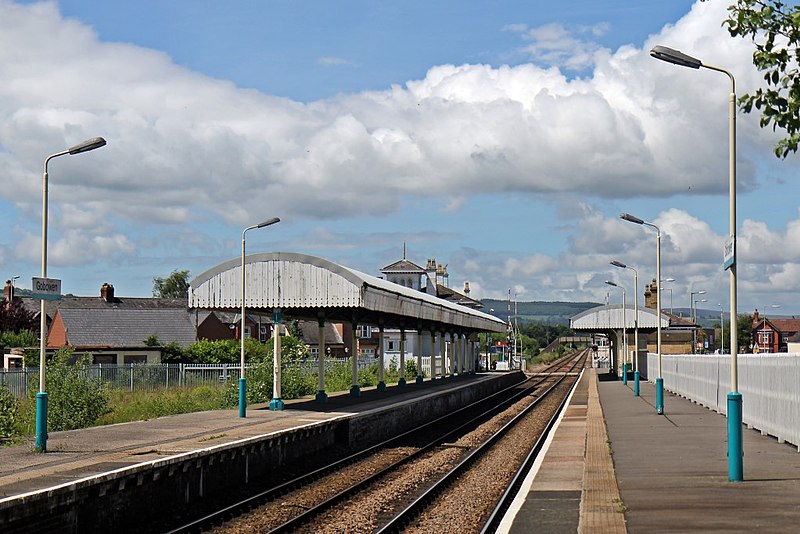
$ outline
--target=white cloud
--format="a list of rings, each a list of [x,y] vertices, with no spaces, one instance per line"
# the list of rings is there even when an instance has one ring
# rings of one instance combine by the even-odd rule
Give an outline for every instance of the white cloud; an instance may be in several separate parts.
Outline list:
[[[20,216],[36,224],[41,190],[37,176],[44,157],[84,139],[103,134],[109,146],[91,153],[51,161],[50,187],[55,229],[50,251],[53,263],[71,264],[136,255],[138,239],[131,238],[131,226],[220,222],[238,227],[252,223],[255,214],[291,215],[296,221],[394,215],[407,200],[435,197],[446,213],[461,210],[475,194],[533,195],[556,203],[563,192],[586,200],[563,230],[568,245],[564,254],[456,254],[475,294],[497,296],[513,284],[536,298],[602,299],[611,256],[645,267],[653,263],[648,231],[604,214],[591,205],[621,198],[632,199],[726,192],[728,83],[720,73],[682,69],[650,59],[648,50],[657,43],[680,49],[735,71],[740,92],[752,89],[762,78],[751,65],[751,44],[730,37],[720,23],[726,15],[726,1],[698,2],[687,15],[642,44],[604,51],[590,40],[608,30],[604,25],[583,28],[508,26],[504,30],[526,35],[538,59],[550,55],[553,66],[436,65],[422,78],[384,90],[342,95],[306,104],[245,89],[183,68],[161,53],[126,44],[104,42],[86,25],[59,15],[57,3],[16,4],[0,0],[0,147],[1,198],[14,203]],[[674,208],[660,213],[665,263],[681,268],[683,280],[724,287],[719,268],[723,238],[696,216]],[[787,283],[800,256],[800,220],[776,231],[759,221],[745,220],[739,236],[740,256],[764,266],[764,272],[752,274],[773,284]],[[344,255],[381,242],[448,238],[448,228],[433,234],[399,227],[395,234],[365,229],[365,237],[319,228],[304,236],[304,245]],[[757,187],[756,159],[768,154],[776,136],[758,127],[756,117],[739,115],[739,190]],[[5,248],[20,257],[38,261],[38,238],[8,225],[19,238]],[[569,65],[575,68],[594,67],[584,77],[570,78],[559,68]],[[331,66],[346,64],[346,60],[330,56],[321,62]],[[787,161],[786,175],[796,173],[796,161]]]

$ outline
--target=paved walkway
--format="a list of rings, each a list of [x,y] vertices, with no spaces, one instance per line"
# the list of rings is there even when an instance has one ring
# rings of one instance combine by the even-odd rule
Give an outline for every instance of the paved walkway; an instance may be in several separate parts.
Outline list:
[[[727,421],[725,417],[683,398],[665,392],[665,415],[657,416],[654,404],[655,392],[653,383],[641,382],[640,396],[634,398],[631,381],[627,386],[588,369],[574,393],[542,460],[534,467],[499,531],[515,534],[532,532],[639,533],[751,532],[788,533],[800,532],[800,456],[795,445],[784,444],[755,430],[743,429],[745,481],[736,483],[728,482],[727,445]]]
[[[641,397],[633,397],[631,381],[627,386],[615,381],[600,381],[598,385],[622,501],[627,509],[626,516],[629,532],[800,532],[800,457],[795,446],[782,443],[755,430],[744,429],[744,482],[728,482],[727,441],[727,421],[725,417],[683,398],[665,393],[665,416],[656,415],[654,384],[641,382]]]

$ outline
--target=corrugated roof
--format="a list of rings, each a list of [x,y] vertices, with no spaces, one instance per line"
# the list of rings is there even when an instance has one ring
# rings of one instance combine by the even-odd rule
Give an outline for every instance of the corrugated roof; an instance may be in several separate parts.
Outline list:
[[[313,319],[323,312],[327,320],[357,321],[362,324],[384,324],[388,327],[428,325],[432,324],[475,331],[505,331],[505,323],[491,315],[339,265],[321,258],[301,254],[278,252],[248,256],[245,261],[245,274],[247,281],[246,304],[248,308],[266,310],[280,308],[293,317]],[[189,290],[189,307],[213,309],[241,308],[241,257],[224,263],[201,274],[191,282]]]
[[[183,308],[146,309],[92,308],[87,309],[77,308],[60,308],[58,312],[67,331],[67,338],[71,346],[80,347],[93,347],[124,348],[145,347],[145,339],[156,334],[161,344],[175,342],[185,348],[196,340],[195,311],[186,309],[184,304]]]
[[[633,306],[626,306],[623,320],[623,305],[616,304],[614,305],[600,306],[586,310],[570,318],[570,327],[574,330],[594,331],[628,329],[633,329],[635,325],[635,310]],[[656,329],[658,325],[657,313],[653,309],[639,307],[639,329]],[[660,327],[665,328],[669,327],[669,318],[662,314]]]

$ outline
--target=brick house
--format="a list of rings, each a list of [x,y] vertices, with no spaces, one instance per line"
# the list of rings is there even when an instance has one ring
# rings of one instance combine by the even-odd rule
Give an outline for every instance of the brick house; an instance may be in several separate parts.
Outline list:
[[[771,353],[788,352],[788,346],[790,339],[800,332],[800,319],[792,318],[770,318],[760,316],[757,308],[753,315],[753,325],[752,338],[753,352],[766,352]]]

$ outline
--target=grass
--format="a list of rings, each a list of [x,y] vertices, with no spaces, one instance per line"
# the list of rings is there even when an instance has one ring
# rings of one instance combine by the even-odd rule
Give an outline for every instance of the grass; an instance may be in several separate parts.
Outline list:
[[[201,386],[192,388],[173,388],[154,391],[141,391],[111,390],[110,395],[110,412],[100,417],[96,424],[103,425],[153,419],[161,416],[219,409],[231,407],[225,403],[224,387]]]

